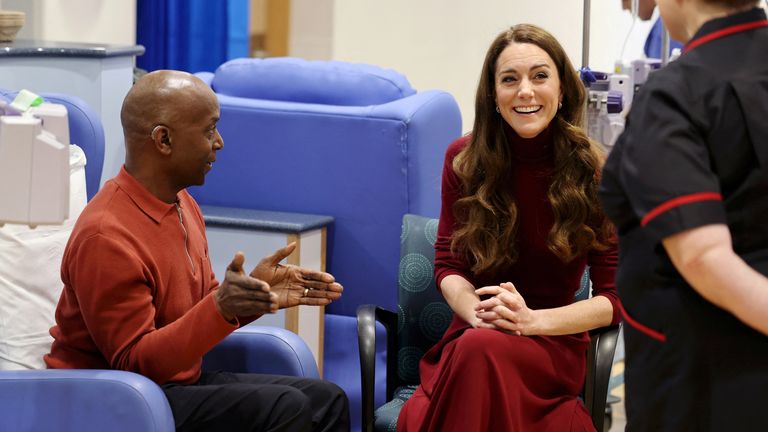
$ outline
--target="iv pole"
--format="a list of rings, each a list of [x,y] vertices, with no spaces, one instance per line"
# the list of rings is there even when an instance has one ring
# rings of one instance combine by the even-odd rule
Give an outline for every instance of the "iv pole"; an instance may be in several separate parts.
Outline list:
[[[582,50],[582,67],[586,69],[589,65],[589,49],[590,27],[590,16],[591,0],[584,0],[583,7],[583,27]]]
[[[582,47],[582,69],[588,68],[589,62],[589,48],[590,26],[590,12],[591,0],[584,0],[583,5],[583,24]],[[582,127],[586,129],[588,126],[588,116],[589,102],[588,89],[584,89],[587,91],[587,96],[584,103],[583,115],[581,121]]]
[[[669,61],[670,36],[666,26],[662,26],[663,28],[662,38],[661,55],[661,65],[662,67],[667,65]]]

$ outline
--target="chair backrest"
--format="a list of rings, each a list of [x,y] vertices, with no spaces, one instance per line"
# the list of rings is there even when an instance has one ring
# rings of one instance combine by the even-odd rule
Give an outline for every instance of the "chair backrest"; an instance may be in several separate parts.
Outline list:
[[[418,363],[425,352],[441,338],[451,321],[453,313],[437,289],[434,274],[434,246],[437,234],[438,220],[416,215],[406,214],[402,220],[401,252],[398,276],[398,375],[403,385],[419,383]]]
[[[400,263],[398,277],[398,369],[399,385],[419,384],[418,363],[425,352],[440,339],[452,320],[453,313],[436,287],[434,276],[434,246],[437,236],[438,220],[407,213],[403,218],[402,226]],[[576,300],[586,299],[589,294],[589,271],[585,271],[581,281],[581,285],[576,295]]]
[[[71,143],[78,145],[84,152],[86,156],[85,176],[86,180],[86,190],[89,201],[99,189],[104,161],[105,147],[105,140],[103,127],[99,115],[83,100],[75,96],[53,93],[44,93],[40,95],[48,102],[64,105],[67,109],[70,138]],[[0,89],[0,95],[12,100],[18,92]]]
[[[298,58],[280,57],[263,59],[243,58],[229,61],[218,67],[210,84],[217,94],[253,99],[341,106],[361,106],[380,105],[410,96],[416,93],[404,76],[396,71],[366,64],[337,61],[310,61]]]
[[[394,71],[369,65],[289,59],[239,59],[225,63],[213,73],[198,74],[217,94],[222,109],[219,130],[226,144],[203,187],[190,189],[199,203],[216,206],[314,214],[333,216],[335,221],[328,231],[327,268],[347,289],[341,299],[328,307],[327,313],[354,316],[359,304],[375,304],[391,309],[396,308],[395,273],[400,245],[397,241],[403,214],[414,213],[437,217],[440,204],[440,180],[444,153],[449,143],[461,135],[461,117],[455,99],[446,92],[434,90],[416,92],[402,75]]]

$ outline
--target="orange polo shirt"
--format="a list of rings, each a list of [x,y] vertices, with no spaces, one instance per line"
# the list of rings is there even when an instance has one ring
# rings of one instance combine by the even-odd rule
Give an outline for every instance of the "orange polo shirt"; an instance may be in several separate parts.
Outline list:
[[[203,217],[194,199],[184,190],[177,194],[177,204],[167,204],[150,193],[123,168],[116,177],[107,182],[86,207],[77,221],[63,255],[61,276],[64,286],[56,311],[56,324],[50,331],[54,339],[50,353],[43,358],[49,368],[84,368],[117,369],[141,373],[159,384],[169,382],[192,383],[199,378],[203,355],[238,326],[224,320],[217,310],[211,294],[218,286],[209,261]]]

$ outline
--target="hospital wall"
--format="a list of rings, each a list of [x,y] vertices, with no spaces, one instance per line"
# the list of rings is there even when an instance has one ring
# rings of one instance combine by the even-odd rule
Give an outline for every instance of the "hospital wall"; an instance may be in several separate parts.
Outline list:
[[[134,45],[136,40],[136,0],[0,0],[0,5],[3,9],[21,11],[26,13],[26,22],[17,37],[21,39],[34,39],[38,40],[112,44],[121,45]]]
[[[404,74],[416,89],[441,89],[449,92],[457,99],[462,113],[464,131],[471,129],[473,118],[474,93],[485,51],[495,35],[512,24],[524,22],[536,24],[552,32],[563,45],[575,67],[582,67],[583,2],[579,0],[483,0],[478,2],[465,0],[282,0],[291,2],[289,55],[313,59],[331,59],[374,64],[395,69]],[[18,37],[49,40],[121,44],[134,44],[136,39],[136,0],[1,0],[5,9],[26,11],[28,21]],[[621,0],[592,0],[591,4],[589,64],[595,70],[611,70],[616,60],[622,57],[622,48],[626,42],[623,57],[627,59],[639,58],[650,23],[637,21],[633,27],[631,15],[621,9]]]
[[[553,33],[564,47],[575,67],[582,67],[583,2],[579,0],[485,0],[479,1],[457,0],[292,0],[290,46],[291,55],[314,59],[330,59],[379,64],[402,72],[416,89],[441,89],[450,92],[457,99],[462,113],[464,131],[471,129],[473,120],[474,94],[486,49],[495,36],[510,25],[525,22],[538,25]],[[623,58],[632,59],[641,58],[644,41],[652,22],[637,21],[632,29],[631,13],[621,10],[621,0],[591,0],[589,65],[596,70],[612,70],[615,61],[621,57],[623,44],[629,34]]]

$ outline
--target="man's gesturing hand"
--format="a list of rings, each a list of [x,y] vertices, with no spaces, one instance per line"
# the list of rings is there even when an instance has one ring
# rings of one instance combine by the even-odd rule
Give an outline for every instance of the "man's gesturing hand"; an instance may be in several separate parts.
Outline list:
[[[269,284],[252,276],[246,275],[243,270],[244,256],[243,252],[237,252],[226,270],[224,280],[214,294],[217,308],[221,314],[227,321],[231,321],[237,316],[250,316],[276,312],[278,308],[278,302],[277,295],[271,291]]]
[[[284,308],[299,305],[326,305],[340,298],[343,290],[343,286],[335,282],[335,278],[329,273],[318,271],[292,265],[281,265],[280,262],[291,254],[296,248],[296,243],[291,243],[261,260],[251,273],[251,277],[266,281],[271,287],[272,292],[277,294],[279,307]]]

